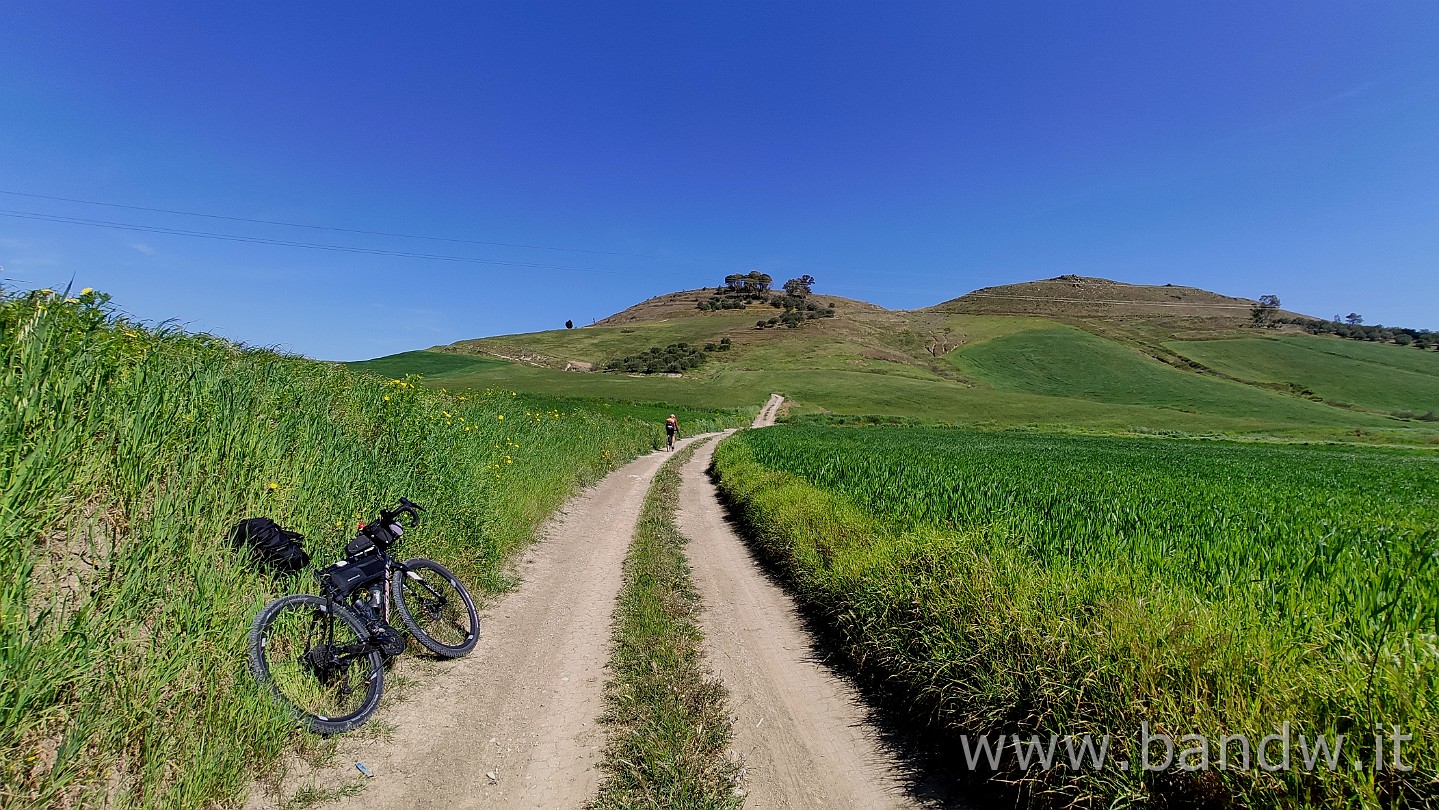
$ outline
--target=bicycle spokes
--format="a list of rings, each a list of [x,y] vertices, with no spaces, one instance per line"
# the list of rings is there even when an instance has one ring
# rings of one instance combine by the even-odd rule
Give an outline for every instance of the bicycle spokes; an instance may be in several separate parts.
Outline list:
[[[412,615],[426,633],[440,643],[453,645],[462,642],[470,631],[469,618],[464,604],[458,598],[448,597],[423,579],[410,581],[407,602],[417,608]]]
[[[346,622],[339,620],[323,605],[297,604],[277,613],[264,631],[262,639],[265,663],[273,688],[288,702],[304,713],[322,719],[351,715],[359,710],[366,700],[369,687],[368,681],[374,674],[368,665],[366,644]]]

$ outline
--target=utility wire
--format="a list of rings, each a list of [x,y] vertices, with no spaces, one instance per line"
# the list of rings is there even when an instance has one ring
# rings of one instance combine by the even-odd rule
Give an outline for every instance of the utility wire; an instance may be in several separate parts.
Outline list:
[[[368,255],[422,259],[534,269],[561,270],[612,274],[661,276],[670,274],[651,273],[629,270],[608,270],[590,267],[527,262],[368,248],[217,233],[89,219],[22,211],[0,209],[0,216],[69,224],[236,242],[291,247]]]
[[[341,233],[490,246],[555,251],[599,255],[691,262],[698,264],[741,264],[755,266],[755,261],[723,257],[699,258],[683,256],[573,248],[391,232],[378,231],[241,217],[164,208],[140,206],[0,189],[0,194],[43,200],[98,206],[120,209],[194,217],[251,224],[300,228]],[[795,272],[809,272],[816,273],[843,272],[832,268],[820,268],[780,264]],[[897,273],[889,274],[920,278],[932,278],[937,274]]]
[[[632,275],[665,276],[669,274],[493,259],[368,248],[218,233],[90,219],[25,211],[0,209],[0,216],[32,220],[236,242],[401,258],[409,258],[522,268]],[[679,257],[534,245],[374,231],[257,219],[84,200],[0,189],[0,194],[158,213],[162,213],[247,223],[302,228],[333,232],[468,244],[557,251],[625,257],[696,261],[706,261]],[[976,292],[961,297],[1053,302],[1222,309],[1249,309],[1253,306],[1175,302],[1149,302],[1095,299],[1061,298]],[[895,293],[893,288],[850,288]]]
[[[39,199],[123,209],[203,218],[244,223],[299,228],[352,234],[491,246],[653,259],[696,261],[706,261],[665,255],[621,252],[492,241],[368,230],[241,217],[170,209],[139,206],[29,193],[0,189],[0,194]]]

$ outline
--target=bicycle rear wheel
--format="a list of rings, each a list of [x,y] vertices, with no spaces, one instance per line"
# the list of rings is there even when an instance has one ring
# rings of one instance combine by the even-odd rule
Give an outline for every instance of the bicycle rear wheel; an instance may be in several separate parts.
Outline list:
[[[450,658],[466,655],[475,648],[480,632],[480,624],[475,606],[468,592],[448,569],[436,562],[422,558],[414,558],[404,562],[392,579],[392,596],[404,625],[420,644],[438,656]]]
[[[306,727],[319,734],[345,733],[363,724],[378,707],[383,688],[383,666],[381,653],[368,644],[369,633],[360,621],[345,610],[316,595],[293,594],[274,600],[257,615],[249,635],[249,665],[256,680],[295,712]]]

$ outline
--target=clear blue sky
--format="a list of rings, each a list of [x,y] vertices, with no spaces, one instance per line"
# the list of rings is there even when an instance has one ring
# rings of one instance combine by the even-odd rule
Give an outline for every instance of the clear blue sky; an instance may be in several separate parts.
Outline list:
[[[237,218],[220,219],[0,194],[0,276],[11,289],[73,283],[109,291],[129,314],[328,359],[364,358],[486,335],[586,324],[656,293],[715,284],[732,271],[817,276],[817,289],[902,309],[926,306],[983,286],[1077,273],[1140,283],[1184,283],[1236,295],[1278,294],[1286,307],[1320,316],[1359,311],[1369,322],[1439,328],[1439,5],[1432,2],[885,2],[154,3],[9,0],[0,23],[0,191]],[[463,261],[312,249],[282,242],[459,258]],[[260,220],[453,240],[407,238],[239,221]],[[179,230],[252,241],[192,237]]]

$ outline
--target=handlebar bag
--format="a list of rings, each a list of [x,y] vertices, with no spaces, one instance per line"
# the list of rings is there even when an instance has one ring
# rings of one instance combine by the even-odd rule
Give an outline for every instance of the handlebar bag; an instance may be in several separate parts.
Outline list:
[[[368,538],[378,546],[387,549],[398,540],[403,531],[397,521],[386,524],[379,522],[375,522],[367,525],[361,530],[360,535]]]

